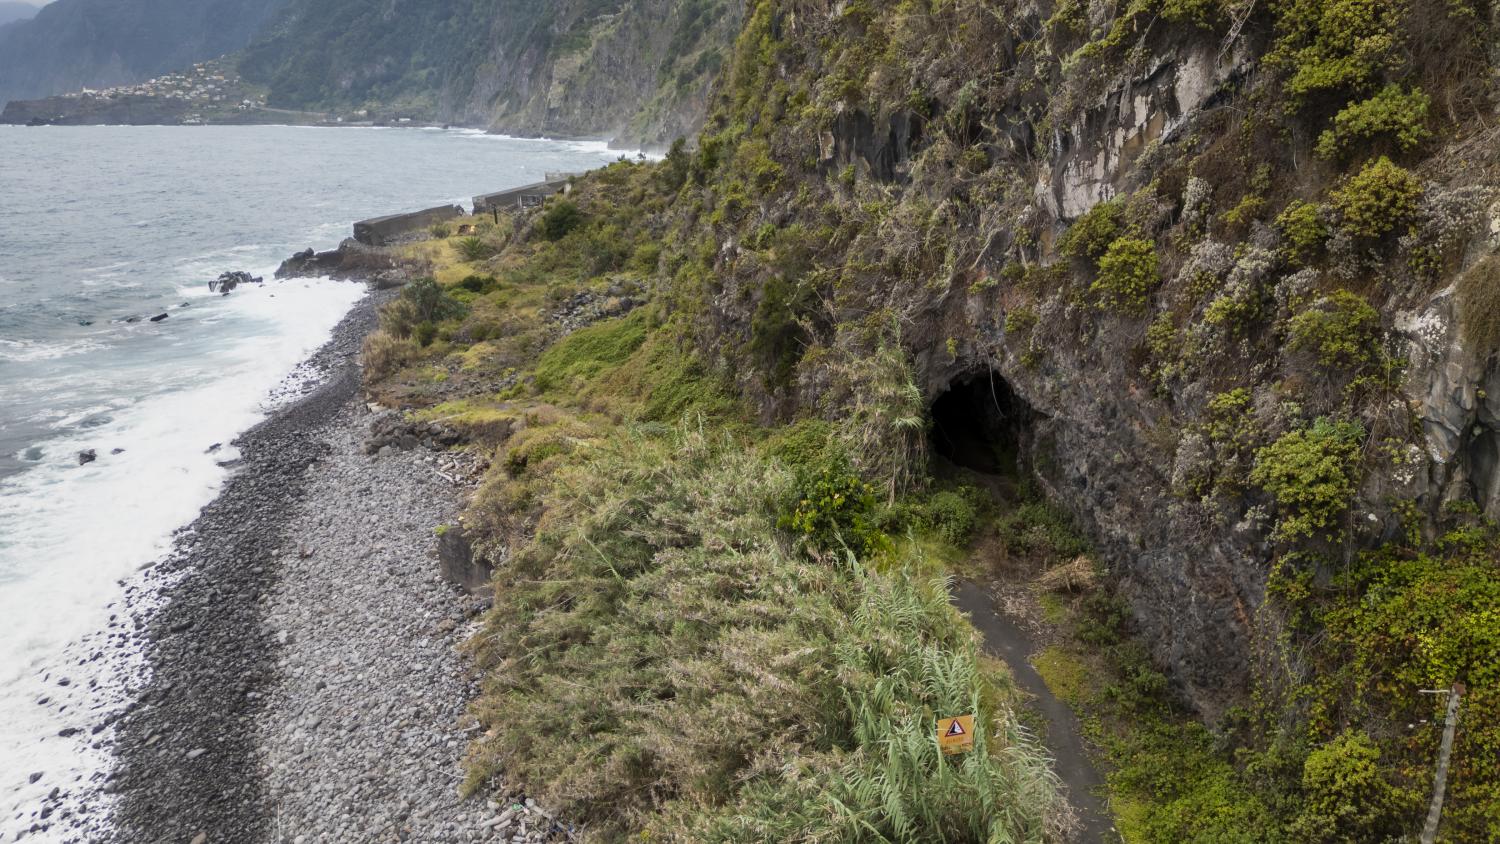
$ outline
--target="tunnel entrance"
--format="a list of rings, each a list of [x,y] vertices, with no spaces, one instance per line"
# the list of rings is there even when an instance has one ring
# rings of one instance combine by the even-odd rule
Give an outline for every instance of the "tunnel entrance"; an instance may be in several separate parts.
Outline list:
[[[1030,432],[1031,412],[1025,402],[1016,395],[1004,378],[991,371],[983,371],[959,378],[933,402],[931,409],[930,445],[933,454],[952,465],[989,475],[1019,478]]]

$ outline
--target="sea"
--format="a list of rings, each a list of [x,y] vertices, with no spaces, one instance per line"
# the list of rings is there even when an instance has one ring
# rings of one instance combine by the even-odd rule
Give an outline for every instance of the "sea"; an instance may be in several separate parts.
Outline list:
[[[519,139],[466,130],[278,127],[0,127],[0,840],[11,840],[20,812],[53,787],[82,783],[108,763],[91,728],[126,678],[92,657],[102,630],[122,628],[122,591],[171,546],[173,531],[189,523],[225,482],[235,455],[230,441],[288,399],[287,382],[365,291],[360,284],[322,279],[272,280],[277,263],[297,250],[333,248],[359,219],[427,207],[541,180],[547,172],[590,170],[622,156],[602,143]],[[267,279],[221,296],[208,288],[219,274],[239,269]]]

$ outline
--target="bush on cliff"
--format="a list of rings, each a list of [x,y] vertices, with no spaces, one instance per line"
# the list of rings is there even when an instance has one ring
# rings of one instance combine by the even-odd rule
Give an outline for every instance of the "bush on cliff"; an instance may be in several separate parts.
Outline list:
[[[1336,115],[1333,126],[1320,135],[1316,148],[1317,155],[1329,159],[1345,156],[1359,148],[1368,146],[1372,139],[1387,136],[1400,151],[1407,152],[1415,148],[1432,133],[1425,127],[1431,99],[1419,89],[1405,91],[1393,83],[1369,99],[1347,106]]]
[[[1377,239],[1406,225],[1415,214],[1423,191],[1420,181],[1412,174],[1384,156],[1368,164],[1331,194],[1332,205],[1340,214],[1342,228],[1358,238]]]
[[[545,240],[558,241],[582,225],[584,221],[582,212],[575,203],[567,199],[556,199],[548,203],[547,207],[538,220],[538,230]]]
[[[1379,342],[1381,326],[1379,313],[1362,297],[1350,291],[1340,290],[1315,302],[1295,315],[1289,322],[1289,345],[1292,349],[1313,352],[1321,365],[1356,372],[1374,364],[1380,356]]]
[[[1272,494],[1281,510],[1276,533],[1279,538],[1286,540],[1311,537],[1320,532],[1328,532],[1347,508],[1354,495],[1359,447],[1365,431],[1358,423],[1336,422],[1321,418],[1310,426],[1289,432],[1257,451],[1251,479]]]
[[[1138,314],[1145,310],[1149,293],[1159,280],[1159,271],[1155,243],[1144,238],[1122,237],[1112,242],[1098,260],[1098,275],[1090,289],[1101,296],[1101,304],[1131,314]]]

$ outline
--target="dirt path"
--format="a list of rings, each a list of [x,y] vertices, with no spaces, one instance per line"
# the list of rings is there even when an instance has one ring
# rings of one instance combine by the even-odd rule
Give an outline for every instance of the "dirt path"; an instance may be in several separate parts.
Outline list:
[[[1038,648],[1022,627],[997,611],[989,593],[981,587],[967,580],[956,580],[953,589],[953,601],[981,634],[986,651],[1007,663],[1018,686],[1033,699],[1032,704],[1047,722],[1046,745],[1055,758],[1055,769],[1064,784],[1067,798],[1078,813],[1080,826],[1074,838],[1075,842],[1117,842],[1121,839],[1114,830],[1108,810],[1097,794],[1104,786],[1103,778],[1093,765],[1084,746],[1079,722],[1067,705],[1054,696],[1029,661]]]

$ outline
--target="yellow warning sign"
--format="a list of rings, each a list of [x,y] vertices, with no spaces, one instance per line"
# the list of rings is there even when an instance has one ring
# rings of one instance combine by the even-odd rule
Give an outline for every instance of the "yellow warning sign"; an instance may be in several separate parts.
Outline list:
[[[937,721],[937,736],[940,749],[946,754],[954,754],[970,751],[973,746],[974,719],[972,715],[962,715],[957,717],[942,718]]]

